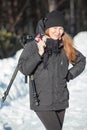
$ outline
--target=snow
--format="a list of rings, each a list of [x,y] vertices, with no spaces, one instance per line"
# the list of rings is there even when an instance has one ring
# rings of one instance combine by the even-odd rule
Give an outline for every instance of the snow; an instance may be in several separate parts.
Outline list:
[[[30,111],[29,98],[29,88],[28,84],[25,84],[24,79],[24,75],[22,75],[19,71],[14,81],[9,94],[4,104],[1,106],[0,111],[0,130],[45,130],[44,126],[43,125],[36,115],[31,109]],[[69,83],[68,82],[68,86],[70,94],[69,107],[66,111],[66,113],[64,121],[63,130],[75,130],[79,129],[80,130],[87,130],[87,105],[86,101],[87,97],[87,78],[86,80],[87,74],[87,65],[83,73],[75,79]],[[3,95],[3,93],[6,89],[17,64],[18,59],[22,51],[21,49],[20,51],[18,51],[16,55],[13,57],[1,60],[0,61],[0,100]],[[87,58],[87,35],[87,31],[83,32],[81,32],[76,35],[73,40],[77,49],[80,50]]]

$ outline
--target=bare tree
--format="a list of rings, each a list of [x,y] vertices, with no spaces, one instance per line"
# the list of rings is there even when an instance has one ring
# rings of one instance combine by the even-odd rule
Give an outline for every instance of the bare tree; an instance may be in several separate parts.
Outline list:
[[[48,0],[49,10],[49,12],[57,8],[56,4],[56,0]]]
[[[57,9],[67,0],[48,0],[49,10],[49,12],[53,10]]]
[[[76,32],[76,18],[75,5],[75,0],[70,0],[70,32],[72,36],[74,36]]]

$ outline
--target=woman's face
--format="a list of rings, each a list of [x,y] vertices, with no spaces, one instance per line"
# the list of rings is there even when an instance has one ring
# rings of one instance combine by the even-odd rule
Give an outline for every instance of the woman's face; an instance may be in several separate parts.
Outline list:
[[[54,26],[56,27],[50,27],[49,30],[49,34],[50,38],[55,39],[53,40],[61,39],[61,37],[64,32],[64,31],[63,27],[59,26]]]

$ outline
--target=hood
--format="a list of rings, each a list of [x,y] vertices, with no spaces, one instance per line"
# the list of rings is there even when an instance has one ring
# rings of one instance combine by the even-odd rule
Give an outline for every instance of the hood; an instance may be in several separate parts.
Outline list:
[[[44,34],[44,24],[43,19],[42,19],[38,21],[36,29],[36,34]]]

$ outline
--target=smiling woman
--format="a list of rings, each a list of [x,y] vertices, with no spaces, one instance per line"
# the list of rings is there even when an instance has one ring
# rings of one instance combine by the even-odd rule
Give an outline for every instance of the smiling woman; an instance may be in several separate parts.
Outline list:
[[[56,27],[51,27],[46,30],[45,33],[51,38],[55,40],[60,39],[61,39],[62,34],[63,36],[64,31],[63,27],[59,26],[54,26]]]
[[[40,37],[36,36],[35,40],[32,41],[25,45],[25,47],[19,59],[18,66],[20,71],[25,75],[29,75],[30,77],[30,106],[36,113],[44,125],[47,130],[62,130],[63,122],[66,109],[69,105],[69,92],[67,86],[67,82],[77,77],[84,70],[86,62],[85,58],[81,52],[74,48],[71,37],[66,33],[66,26],[63,14],[60,12],[56,10],[54,10],[46,15],[45,21],[42,20],[42,25],[37,24],[37,35],[38,33]],[[33,89],[33,85],[35,86],[36,95],[36,97]],[[69,68],[69,67],[69,63],[71,63],[73,67]],[[36,104],[36,100],[38,97],[38,104]],[[33,75],[33,83],[31,77],[32,77]],[[41,29],[42,31],[42,33],[41,34]],[[41,35],[43,33],[45,34]]]

